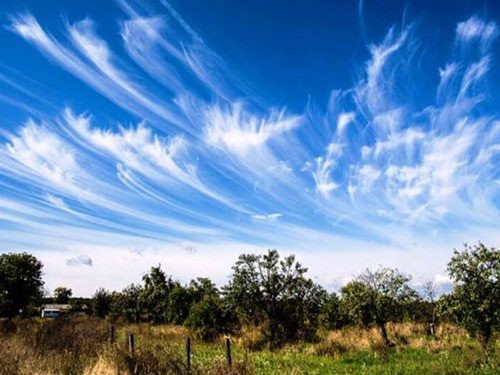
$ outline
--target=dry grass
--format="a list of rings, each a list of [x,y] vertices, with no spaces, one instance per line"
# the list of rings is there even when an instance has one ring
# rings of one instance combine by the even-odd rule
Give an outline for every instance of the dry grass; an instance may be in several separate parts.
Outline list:
[[[16,374],[74,374],[81,373],[96,360],[100,349],[107,339],[109,330],[107,323],[100,320],[84,318],[86,319],[76,319],[69,322],[64,320],[42,321],[37,319],[13,321],[5,324],[11,325],[11,332],[3,335],[0,341],[0,365],[1,373],[5,375]]]
[[[466,331],[456,326],[448,324],[443,324],[438,327],[435,337],[428,336],[425,325],[410,323],[390,323],[387,328],[390,340],[393,342],[398,350],[406,348],[423,349],[429,352],[436,353],[445,350],[456,348],[463,348],[470,344],[470,339]],[[314,345],[310,352],[319,355],[324,355],[337,356],[349,351],[357,351],[370,350],[377,356],[382,358],[386,356],[387,349],[383,343],[378,328],[362,329],[355,327],[347,327],[343,329],[334,331],[322,331],[319,335],[320,339],[318,343]]]
[[[261,350],[265,348],[267,344],[266,337],[264,331],[264,327],[260,326],[258,327],[252,326],[243,326],[237,339],[237,344],[246,350],[253,351]]]
[[[0,320],[0,375],[11,375],[81,374],[90,375],[171,374],[186,374],[184,344],[189,332],[186,328],[170,326],[156,326],[145,324],[121,325],[117,327],[118,336],[116,346],[108,343],[110,324],[102,320],[86,318],[82,319],[44,321],[37,319],[9,322]],[[224,361],[223,337],[209,345],[193,339],[192,375],[201,374],[208,375],[266,373],[284,373],[262,369],[278,368],[288,360],[293,364],[286,368],[286,373],[303,373],[304,362],[310,361],[312,367],[316,357],[321,363],[326,359],[342,364],[345,358],[353,358],[359,355],[367,361],[366,355],[376,361],[389,364],[396,353],[411,356],[418,352],[436,358],[444,358],[455,353],[453,358],[463,358],[471,368],[484,366],[479,344],[468,336],[465,331],[455,326],[444,324],[438,327],[435,337],[429,337],[425,326],[414,324],[388,324],[389,339],[397,346],[391,350],[383,344],[378,330],[347,327],[340,330],[320,332],[318,341],[312,344],[300,343],[289,345],[274,353],[265,350],[266,340],[261,327],[244,327],[238,337],[233,338],[233,366],[229,369]],[[126,340],[128,333],[134,333],[136,340],[136,353],[132,356],[128,351]],[[494,358],[498,358],[499,340],[493,350]]]

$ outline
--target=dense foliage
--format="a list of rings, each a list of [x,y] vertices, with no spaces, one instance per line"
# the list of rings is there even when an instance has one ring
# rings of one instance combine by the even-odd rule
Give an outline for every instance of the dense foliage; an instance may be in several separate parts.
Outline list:
[[[262,256],[251,255],[241,255],[233,268],[233,275],[231,281],[225,290],[225,295],[229,302],[234,308],[240,318],[246,323],[266,323],[270,344],[274,345],[298,339],[310,339],[316,331],[320,312],[324,303],[325,293],[321,287],[305,276],[307,269],[295,260],[294,256],[286,257],[281,261],[277,250],[271,250],[266,254]]]
[[[54,301],[55,303],[60,304],[68,304],[72,295],[72,290],[68,288],[64,287],[58,287],[53,291]]]
[[[387,330],[388,323],[407,321],[424,323],[430,327],[429,334],[433,334],[437,323],[451,320],[464,326],[470,333],[478,336],[485,345],[499,328],[500,288],[499,284],[500,260],[499,250],[480,245],[472,247],[466,246],[463,252],[456,251],[447,268],[455,287],[453,291],[438,298],[435,287],[432,283],[425,284],[419,296],[409,285],[411,278],[394,269],[380,268],[374,271],[368,269],[341,288],[340,295],[329,293],[307,276],[307,270],[292,256],[282,258],[275,249],[262,255],[246,254],[240,256],[233,267],[233,272],[227,285],[220,289],[208,278],[198,278],[185,285],[167,276],[160,266],[152,267],[139,284],[132,284],[120,292],[112,292],[102,289],[98,289],[88,304],[84,300],[72,297],[71,289],[61,287],[54,290],[52,301],[83,307],[88,305],[92,314],[98,317],[134,323],[143,322],[185,325],[205,340],[212,340],[221,334],[258,331],[262,338],[272,349],[293,341],[315,341],[320,328],[337,329],[347,326],[377,327],[385,346],[392,346]],[[0,313],[4,316],[13,316],[33,309],[42,296],[41,264],[35,257],[25,254],[5,254],[0,257]]]
[[[37,258],[32,255],[25,253],[8,253],[0,255],[0,316],[12,317],[18,315],[25,315],[30,314],[33,309],[40,301],[43,295],[42,264]]]
[[[380,330],[383,340],[386,345],[390,344],[387,333],[386,324],[390,321],[396,321],[401,319],[404,315],[404,310],[416,297],[416,293],[409,285],[410,278],[401,274],[396,270],[385,268],[381,268],[373,272],[367,269],[353,281],[349,283],[341,289],[343,306],[345,312],[352,320],[367,326],[374,323]]]
[[[456,317],[458,322],[464,326],[471,334],[478,336],[484,345],[488,343],[494,331],[500,327],[500,250],[493,248],[488,248],[480,242],[477,246],[466,246],[462,252],[455,250],[454,255],[448,265],[448,271],[454,283],[454,289],[448,299],[448,308]]]

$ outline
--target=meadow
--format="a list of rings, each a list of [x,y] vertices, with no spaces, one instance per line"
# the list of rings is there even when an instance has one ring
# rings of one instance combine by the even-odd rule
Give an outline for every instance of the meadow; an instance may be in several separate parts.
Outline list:
[[[116,335],[115,343],[110,343],[111,322],[101,319],[84,317],[67,319],[43,320],[37,318],[27,319],[3,320],[1,324],[0,357],[0,371],[1,375],[48,374],[122,375],[135,374],[372,374],[498,374],[500,370],[500,340],[495,336],[488,349],[484,349],[461,328],[450,324],[440,324],[434,337],[429,335],[424,325],[413,323],[392,323],[388,325],[389,336],[395,347],[388,347],[383,344],[378,330],[355,327],[344,327],[338,330],[320,330],[315,341],[310,343],[296,342],[275,350],[270,351],[261,331],[256,327],[242,329],[239,334],[231,337],[232,366],[227,367],[224,342],[226,337],[222,336],[210,342],[202,342],[185,327],[166,325],[115,323]],[[191,372],[187,371],[185,342],[188,336],[192,338]],[[129,332],[135,336],[135,353],[130,353],[127,340]]]

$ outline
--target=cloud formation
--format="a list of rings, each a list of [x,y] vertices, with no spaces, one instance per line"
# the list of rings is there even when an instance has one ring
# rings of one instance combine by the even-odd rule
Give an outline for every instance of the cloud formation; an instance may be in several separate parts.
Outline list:
[[[123,44],[110,43],[90,18],[62,25],[62,32],[47,29],[30,13],[11,15],[8,29],[41,52],[43,56],[139,121],[131,124],[112,120],[113,112],[104,118],[94,107],[81,114],[66,103],[50,103],[57,112],[32,109],[26,121],[0,132],[1,240],[13,249],[27,247],[49,255],[51,268],[59,263],[55,254],[64,254],[65,265],[96,265],[114,261],[96,249],[118,255],[120,249],[128,260],[147,253],[136,266],[167,257],[172,272],[194,256],[220,279],[229,272],[228,261],[217,263],[223,256],[233,259],[242,251],[274,247],[301,254],[325,284],[333,285],[347,278],[359,268],[348,264],[343,253],[368,261],[388,260],[403,270],[410,262],[407,252],[426,260],[436,248],[443,252],[436,267],[422,264],[421,275],[443,284],[442,271],[451,247],[466,241],[499,241],[500,199],[500,117],[486,88],[496,62],[493,50],[499,34],[496,22],[475,15],[457,24],[448,61],[426,73],[438,77],[424,103],[414,99],[420,73],[413,68],[416,57],[421,58],[418,25],[390,29],[383,39],[366,46],[370,58],[359,64],[359,76],[348,89],[332,89],[329,102],[316,117],[291,111],[281,104],[262,106],[230,67],[165,0],[161,15],[122,0],[117,32]],[[337,278],[329,279],[320,256],[344,264]],[[42,95],[0,76],[0,83],[38,100]],[[122,283],[133,282],[123,275]],[[16,104],[0,97],[8,105]]]
[[[79,255],[79,256],[72,258],[70,258],[66,260],[66,264],[70,266],[87,266],[92,267],[93,265],[93,260],[87,255]]]

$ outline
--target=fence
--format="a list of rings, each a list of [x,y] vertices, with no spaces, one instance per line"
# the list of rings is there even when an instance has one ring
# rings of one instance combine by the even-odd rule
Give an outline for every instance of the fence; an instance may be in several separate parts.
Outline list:
[[[186,367],[189,372],[191,369],[191,354],[192,344],[191,339],[188,335],[186,338],[185,350],[186,354]],[[229,368],[232,366],[231,343],[230,339],[226,337],[224,348],[225,352],[226,364]],[[134,356],[135,352],[135,337],[133,333],[128,333],[128,348],[131,355]],[[112,345],[116,343],[116,339],[117,335],[115,326],[111,324],[110,331],[109,341]]]

